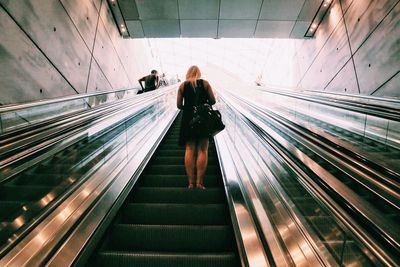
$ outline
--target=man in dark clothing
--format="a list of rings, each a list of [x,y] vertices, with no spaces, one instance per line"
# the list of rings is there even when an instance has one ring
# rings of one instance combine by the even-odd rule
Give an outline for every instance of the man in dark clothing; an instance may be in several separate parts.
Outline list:
[[[158,88],[159,86],[159,78],[156,70],[152,70],[150,75],[145,76],[138,80],[139,83],[142,89],[142,92],[145,92],[154,90]],[[145,83],[144,88],[142,82],[144,82]]]

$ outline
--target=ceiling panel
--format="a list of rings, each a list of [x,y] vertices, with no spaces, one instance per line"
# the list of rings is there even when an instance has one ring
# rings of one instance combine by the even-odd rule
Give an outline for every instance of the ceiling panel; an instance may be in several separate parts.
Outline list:
[[[296,21],[296,22],[290,35],[290,38],[304,38],[305,34],[306,33],[309,26],[310,26],[310,22],[306,21]]]
[[[299,14],[305,0],[264,0],[260,15],[260,20],[296,20]]]
[[[144,32],[146,37],[151,38],[169,38],[180,37],[180,29],[179,20],[143,20],[142,23]]]
[[[257,27],[255,35],[256,38],[289,38],[291,32],[294,26],[295,22],[293,21],[260,21],[262,20],[258,21]]]
[[[128,29],[131,38],[161,37],[186,37],[199,38],[204,37],[213,38],[217,37],[246,38],[252,37],[267,38],[304,38],[304,34],[323,0],[119,0],[118,5],[126,23],[129,24]],[[255,35],[258,20],[259,26]]]
[[[247,1],[239,0],[221,0],[220,15],[220,19],[258,19],[259,14],[260,12],[260,8],[262,4],[262,0],[245,0]]]
[[[207,19],[211,20],[214,19],[218,19],[219,4],[219,0],[178,0],[179,6],[179,13],[180,19]]]
[[[178,12],[178,5],[177,0],[136,0],[136,3],[139,14],[140,19],[144,20],[153,19],[158,19],[156,20],[165,19],[179,19]]]
[[[218,21],[216,20],[180,20],[181,24],[181,33],[182,37],[198,37],[198,38],[202,37],[215,38],[217,37],[217,33]]]
[[[136,38],[143,38],[145,37],[141,21],[137,20],[132,20],[134,21],[126,21],[126,25],[128,30],[131,37]]]
[[[298,17],[298,20],[303,21],[309,21],[311,22],[315,15],[318,10],[318,9],[322,2],[321,0],[306,0],[302,8]]]
[[[218,37],[233,38],[249,38],[253,37],[257,21],[258,20],[220,20],[219,24]]]
[[[125,20],[135,20],[139,19],[139,14],[136,5],[135,0],[119,0],[118,3]]]

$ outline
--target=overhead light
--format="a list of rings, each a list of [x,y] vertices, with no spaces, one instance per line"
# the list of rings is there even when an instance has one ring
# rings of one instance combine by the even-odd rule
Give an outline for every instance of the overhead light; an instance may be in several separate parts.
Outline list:
[[[121,28],[121,32],[126,32],[126,29],[125,28]]]
[[[320,5],[307,31],[304,36],[305,37],[313,37],[316,31],[323,20],[325,15],[329,9],[330,5],[332,2],[332,0],[323,0]]]
[[[123,24],[121,24],[121,27],[124,28],[126,26]]]

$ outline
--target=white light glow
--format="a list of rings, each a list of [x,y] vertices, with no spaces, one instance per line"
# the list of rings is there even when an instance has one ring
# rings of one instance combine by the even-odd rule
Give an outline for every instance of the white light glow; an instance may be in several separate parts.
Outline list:
[[[262,84],[289,86],[293,86],[294,78],[293,80],[295,63],[293,59],[296,52],[296,45],[300,44],[301,40],[291,39],[259,39],[255,38],[251,39],[233,39],[178,38],[174,39],[147,39],[153,56],[158,65],[153,67],[164,73],[169,77],[184,79],[187,69],[192,65],[198,65],[202,71],[203,75],[205,79],[215,78],[221,81],[228,76],[234,76],[248,84],[256,85],[256,81]],[[217,69],[226,72],[227,76],[222,76],[214,75]]]

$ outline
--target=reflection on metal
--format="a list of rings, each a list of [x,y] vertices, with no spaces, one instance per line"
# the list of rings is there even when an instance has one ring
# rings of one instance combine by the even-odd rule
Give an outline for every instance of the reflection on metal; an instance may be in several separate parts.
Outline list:
[[[286,162],[292,162],[290,166],[297,172],[301,181],[313,195],[318,197],[330,210],[339,224],[347,227],[346,240],[354,236],[358,246],[362,248],[368,248],[369,252],[365,254],[373,262],[377,263],[378,259],[386,264],[393,264],[393,256],[389,250],[384,249],[382,244],[378,244],[371,232],[367,231],[364,226],[356,223],[355,218],[351,217],[346,210],[349,204],[352,208],[351,213],[357,210],[358,216],[362,216],[365,223],[370,223],[374,228],[378,228],[378,235],[387,240],[389,246],[397,247],[398,227],[390,223],[390,219],[385,217],[362,198],[349,189],[349,188],[321,166],[312,158],[287,140],[282,137],[280,131],[283,133],[290,133],[291,137],[304,147],[312,147],[311,143],[308,143],[305,138],[279,124],[280,126],[274,122],[275,118],[269,116],[263,111],[266,107],[258,107],[236,96],[233,98],[229,97],[230,101],[230,105],[240,112],[251,127],[275,149]],[[309,168],[319,177],[323,177],[325,186],[329,185],[330,190],[336,192],[340,192],[340,196],[346,204],[346,208],[340,208],[334,200],[301,169],[292,160],[293,155]],[[345,167],[341,166],[339,167],[345,169],[346,173],[353,172],[354,179],[358,180],[367,179],[368,173],[355,170],[353,165]],[[239,148],[239,138],[235,137],[235,146],[244,154],[245,147]],[[315,246],[309,247],[318,252],[318,242],[322,242],[317,240]],[[343,249],[347,250],[349,245],[344,242]],[[237,136],[244,136],[248,139],[249,135],[244,133]],[[247,162],[254,162],[249,157],[245,157]],[[321,157],[326,159],[327,155],[319,153]],[[298,227],[304,227],[308,224],[301,223]],[[312,151],[318,151],[318,147],[313,147]],[[386,188],[378,186],[379,190],[383,190]],[[350,241],[346,243],[351,245],[354,241]],[[309,243],[311,239],[306,238],[306,239]],[[279,147],[285,147],[284,151]],[[313,232],[308,228],[307,232]],[[282,234],[287,233],[284,229]],[[224,100],[227,96],[224,93]],[[234,123],[237,124],[237,118]],[[232,113],[231,109],[228,113]],[[295,251],[292,252],[297,255]]]
[[[102,119],[110,122],[102,128],[96,128],[99,132],[111,127],[116,127],[121,124],[119,135],[123,137],[124,142],[115,146],[111,144],[103,146],[105,152],[109,145],[109,160],[99,162],[93,173],[89,173],[86,179],[81,179],[75,188],[70,188],[68,194],[54,205],[50,213],[44,213],[38,216],[38,225],[17,244],[10,244],[11,251],[0,260],[0,265],[41,265],[67,233],[71,232],[71,227],[83,216],[87,216],[88,208],[108,189],[111,184],[117,184],[120,189],[124,188],[126,181],[119,183],[115,179],[130,160],[140,165],[139,158],[148,158],[149,150],[154,151],[155,138],[160,138],[161,133],[165,128],[159,126],[172,120],[175,113],[174,102],[176,94],[176,87],[171,87],[138,96],[139,100],[132,100],[133,105],[120,106],[121,111]],[[132,124],[128,129],[123,126],[132,118],[146,126],[139,134],[131,137],[133,141],[139,141],[136,145],[136,149],[129,154],[123,151],[128,151],[126,146],[131,142],[125,143],[126,131],[138,125]],[[55,196],[49,193],[46,197],[42,198],[41,203],[48,204]],[[135,169],[125,168],[127,172],[123,179],[130,179],[132,174]],[[88,129],[83,128],[81,133],[76,134],[77,138],[82,134],[87,135]],[[17,240],[21,237],[17,235],[11,238],[10,242]],[[74,182],[75,177],[67,177],[67,182]],[[121,138],[113,138],[112,142],[120,143]],[[111,193],[115,197],[120,194]],[[21,226],[26,222],[20,221]],[[94,225],[93,232],[98,226]],[[78,249],[75,243],[73,248]],[[159,101],[160,97],[165,101]],[[116,153],[120,150],[124,153]],[[104,212],[104,206],[100,208]],[[130,109],[130,113],[125,111]],[[146,114],[146,110],[151,112]],[[110,204],[114,204],[115,199]],[[142,149],[139,154],[138,150]]]
[[[256,266],[271,266],[266,255],[265,249],[260,238],[253,220],[254,214],[250,211],[250,207],[246,203],[246,194],[242,193],[241,185],[241,180],[245,174],[240,172],[237,168],[237,162],[232,158],[232,154],[228,147],[233,144],[226,143],[230,141],[225,136],[227,132],[223,132],[216,137],[215,141],[223,176],[231,216],[234,227],[235,236],[238,243],[239,253],[241,257],[242,265],[251,267]]]

